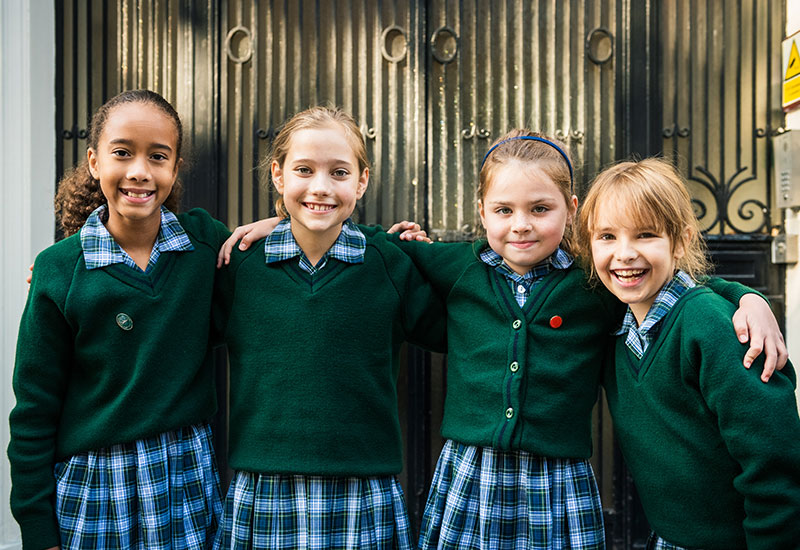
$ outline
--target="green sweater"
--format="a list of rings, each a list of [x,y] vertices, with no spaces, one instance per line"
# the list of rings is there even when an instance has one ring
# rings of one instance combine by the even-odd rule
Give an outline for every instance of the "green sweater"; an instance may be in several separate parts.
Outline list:
[[[210,353],[209,336],[216,253],[228,230],[201,209],[177,216],[194,246],[194,251],[163,253],[149,275],[120,264],[92,270],[86,270],[79,233],[61,241],[38,254],[29,294],[20,326],[13,383],[17,403],[10,416],[11,439],[8,450],[12,476],[11,508],[20,526],[25,547],[57,546],[59,538],[54,508],[54,464],[75,454],[148,437],[207,419],[216,412],[213,364]],[[133,324],[129,331],[122,328],[130,326],[119,314],[126,314]]]
[[[313,276],[300,269],[296,259],[266,264],[263,239],[244,252],[234,249],[230,264],[219,277],[220,317],[229,319],[222,329],[228,346],[230,366],[230,406],[229,463],[234,470],[265,473],[372,476],[395,474],[402,469],[402,444],[397,402],[398,351],[404,340],[441,350],[444,331],[442,308],[407,256],[392,244],[367,238],[364,262],[356,265],[329,258],[327,265]]]
[[[795,375],[790,364],[765,384],[760,381],[761,363],[747,370],[740,366],[747,347],[731,339],[733,306],[706,287],[696,287],[683,296],[667,315],[657,339],[649,346],[640,362],[627,348],[624,334],[616,340],[616,368],[608,368],[604,380],[616,432],[627,463],[635,480],[646,515],[655,533],[672,543],[687,547],[726,550],[741,548],[772,550],[794,548],[800,543],[800,428],[794,391]],[[632,366],[638,363],[638,375]]]
[[[485,240],[460,243],[432,243],[400,241],[396,235],[376,234],[396,243],[411,257],[424,276],[447,304],[447,391],[442,429],[442,436],[470,445],[487,446],[505,450],[521,449],[541,456],[587,458],[592,454],[591,413],[597,397],[605,351],[611,334],[621,323],[624,306],[603,288],[590,289],[584,272],[578,267],[551,271],[534,289],[523,307],[519,307],[505,278],[479,258],[479,252],[488,245]],[[738,284],[715,279],[714,284],[736,301],[749,289]],[[380,228],[361,228],[371,234]],[[728,336],[735,342],[735,335],[732,330]]]

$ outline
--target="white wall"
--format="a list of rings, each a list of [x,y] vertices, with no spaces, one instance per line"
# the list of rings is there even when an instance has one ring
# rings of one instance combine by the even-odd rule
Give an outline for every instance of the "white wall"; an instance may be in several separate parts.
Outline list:
[[[796,369],[800,363],[800,263],[788,265],[785,284],[786,302],[786,339],[789,352],[795,363]],[[785,36],[789,36],[800,30],[800,0],[786,0],[786,23]],[[800,212],[786,209],[786,230],[791,233],[800,234]],[[800,107],[786,114],[785,128],[800,132]],[[798,389],[798,406],[800,409],[800,389]],[[779,74],[781,81],[783,80],[783,74]]]
[[[27,292],[26,276],[28,267],[38,252],[53,242],[54,227],[53,212],[53,194],[55,175],[55,3],[51,0],[0,0],[0,155],[0,229],[2,237],[2,252],[0,256],[0,550],[21,548],[17,526],[9,510],[10,477],[6,451],[9,437],[7,417],[14,403],[11,385],[17,329]]]

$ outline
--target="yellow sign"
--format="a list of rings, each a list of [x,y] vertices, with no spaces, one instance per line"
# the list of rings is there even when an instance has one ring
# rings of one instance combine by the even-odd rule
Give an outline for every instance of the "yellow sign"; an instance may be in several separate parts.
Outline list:
[[[797,42],[800,37],[800,32],[784,40],[782,44],[782,66],[784,77],[782,87],[782,106],[784,111],[791,110],[800,104],[800,54],[798,50]]]

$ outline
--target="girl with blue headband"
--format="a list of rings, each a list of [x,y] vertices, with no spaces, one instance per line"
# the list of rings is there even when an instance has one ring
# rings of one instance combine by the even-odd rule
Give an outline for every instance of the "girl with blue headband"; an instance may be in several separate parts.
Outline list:
[[[609,293],[588,289],[585,273],[573,262],[572,225],[578,202],[572,191],[573,168],[564,144],[527,130],[514,130],[495,142],[482,164],[478,189],[480,215],[487,237],[474,242],[429,244],[380,233],[375,236],[397,241],[446,302],[448,354],[447,393],[441,434],[447,439],[437,464],[420,533],[420,548],[605,548],[602,510],[591,464],[591,414],[598,392],[603,356],[612,331],[625,311]],[[740,296],[741,286],[715,280],[714,284],[735,300]],[[258,226],[247,242],[266,228]],[[234,239],[254,227],[234,232]]]

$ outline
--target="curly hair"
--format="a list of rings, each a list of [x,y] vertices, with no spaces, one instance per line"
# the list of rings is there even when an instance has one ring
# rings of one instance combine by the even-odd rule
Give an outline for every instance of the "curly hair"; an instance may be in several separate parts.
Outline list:
[[[73,234],[80,230],[88,217],[96,208],[107,203],[100,187],[99,181],[92,176],[89,170],[88,160],[84,159],[77,167],[67,171],[59,182],[55,198],[55,210],[56,216],[65,237]],[[179,116],[170,103],[157,93],[149,90],[133,90],[120,93],[103,104],[94,114],[89,125],[88,148],[96,150],[107,121],[113,109],[123,104],[138,103],[153,105],[165,113],[175,123],[177,135],[176,159],[180,159],[183,137],[182,124]],[[164,203],[165,207],[174,212],[178,211],[182,194],[182,184],[177,178],[171,192]]]

